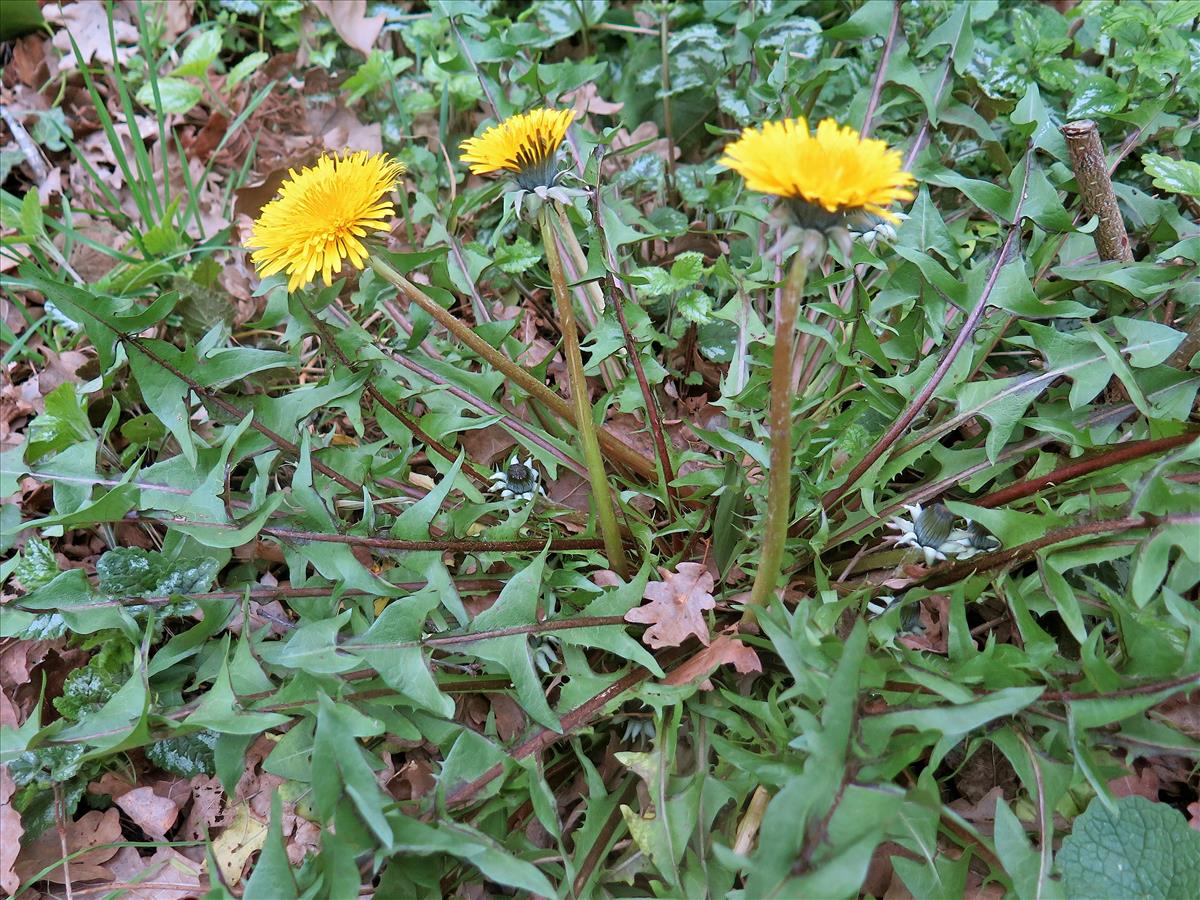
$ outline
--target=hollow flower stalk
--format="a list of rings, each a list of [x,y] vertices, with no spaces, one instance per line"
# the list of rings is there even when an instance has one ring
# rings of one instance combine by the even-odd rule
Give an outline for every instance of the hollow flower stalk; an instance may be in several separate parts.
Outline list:
[[[528,191],[541,199],[559,201],[568,199],[569,193],[555,187],[558,177],[558,154],[574,116],[574,111],[540,108],[510,117],[461,144],[462,158],[473,174],[506,173],[511,176],[521,197]],[[546,206],[539,206],[538,220],[555,298],[580,446],[588,472],[592,498],[608,562],[620,577],[627,577],[628,568],[599,443],[582,362],[578,332],[558,243],[560,239],[554,224],[559,218],[548,214]]]
[[[748,189],[781,198],[773,216],[783,234],[776,248],[797,247],[775,313],[775,337],[770,398],[771,453],[762,555],[744,615],[744,624],[753,625],[757,610],[775,594],[780,578],[792,508],[791,485],[792,448],[791,381],[796,319],[809,267],[824,255],[827,237],[839,235],[848,240],[848,227],[871,216],[894,223],[899,219],[888,207],[898,201],[912,198],[913,175],[904,171],[899,153],[880,140],[862,138],[856,130],[825,118],[813,133],[803,117],[744,129],[739,139],[729,144],[719,162],[741,174]]]

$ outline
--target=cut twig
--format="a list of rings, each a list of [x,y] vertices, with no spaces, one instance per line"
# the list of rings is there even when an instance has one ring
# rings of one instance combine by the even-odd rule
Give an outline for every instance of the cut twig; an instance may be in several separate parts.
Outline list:
[[[1094,237],[1101,260],[1133,261],[1129,240],[1113,189],[1103,148],[1096,123],[1091,120],[1080,120],[1063,125],[1060,130],[1066,141],[1072,166],[1083,202],[1089,213],[1098,217],[1099,221]]]

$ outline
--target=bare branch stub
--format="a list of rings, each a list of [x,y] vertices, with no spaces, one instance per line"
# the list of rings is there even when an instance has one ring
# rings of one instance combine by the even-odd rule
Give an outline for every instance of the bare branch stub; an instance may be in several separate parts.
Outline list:
[[[1098,217],[1099,223],[1095,236],[1099,257],[1104,260],[1134,261],[1129,240],[1112,185],[1097,126],[1093,120],[1080,120],[1065,124],[1060,130],[1066,141],[1072,166],[1083,202],[1088,212]]]

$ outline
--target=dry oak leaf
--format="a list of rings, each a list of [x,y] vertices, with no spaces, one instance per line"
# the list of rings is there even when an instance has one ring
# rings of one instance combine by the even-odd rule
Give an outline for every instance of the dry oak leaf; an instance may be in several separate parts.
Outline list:
[[[124,793],[114,801],[147,835],[158,840],[165,840],[167,832],[174,826],[180,811],[180,804],[167,797],[157,795],[151,786],[143,786]]]
[[[111,65],[114,61],[113,43],[110,37],[107,10],[102,0],[81,0],[67,5],[56,3],[46,5],[42,11],[47,22],[62,26],[54,35],[51,43],[63,53],[60,68],[72,69],[80,67],[70,40],[73,37],[83,63],[94,61]],[[121,63],[127,62],[137,48],[138,30],[127,21],[115,17],[112,24],[117,50],[116,55]]]
[[[337,33],[347,45],[366,56],[370,56],[372,48],[382,29],[386,19],[385,15],[365,16],[366,0],[315,0],[313,6],[326,16]]]
[[[116,880],[128,886],[128,891],[120,893],[122,900],[190,900],[205,894],[208,886],[204,877],[204,865],[191,860],[172,848],[159,847],[151,858],[143,858],[132,848],[124,847],[109,864]]]
[[[22,880],[13,869],[21,848],[20,839],[24,832],[19,812],[11,805],[10,800],[16,789],[15,784],[9,773],[7,766],[0,766],[0,833],[5,838],[0,843],[0,887],[7,895],[14,896]]]
[[[664,683],[672,685],[690,684],[703,677],[701,690],[712,690],[713,686],[707,677],[722,664],[733,664],[737,672],[744,674],[755,672],[762,672],[761,662],[755,650],[738,639],[722,633],[710,645],[693,656],[669,674]]]
[[[630,610],[625,616],[626,621],[651,625],[643,635],[644,642],[653,649],[678,646],[690,635],[694,635],[706,646],[710,643],[708,626],[703,611],[715,608],[715,600],[711,592],[714,586],[714,579],[705,566],[698,563],[688,562],[679,564],[675,573],[660,568],[664,581],[647,583],[643,596],[651,603]]]
[[[84,814],[80,819],[66,823],[65,842],[68,854],[121,840],[120,812],[113,807],[103,813],[94,810]],[[57,829],[49,828],[35,840],[22,849],[13,869],[23,882],[42,871],[45,867],[63,859],[63,844]],[[112,873],[104,864],[117,853],[117,847],[105,847],[72,858],[69,862],[69,875],[73,882],[112,878]],[[63,866],[59,865],[44,877],[49,881],[61,884],[67,881]]]

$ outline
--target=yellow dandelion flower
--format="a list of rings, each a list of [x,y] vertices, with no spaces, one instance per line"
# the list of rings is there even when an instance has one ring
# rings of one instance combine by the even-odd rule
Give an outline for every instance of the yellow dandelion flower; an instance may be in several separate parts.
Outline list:
[[[333,274],[341,272],[343,259],[348,259],[355,268],[362,269],[369,255],[361,239],[371,231],[387,231],[387,221],[394,213],[393,203],[383,198],[394,189],[405,167],[386,155],[361,151],[345,155],[323,155],[313,167],[289,171],[277,198],[264,205],[245,245],[254,250],[251,257],[262,278],[285,270],[288,275],[288,292],[307,286],[320,271],[326,286],[331,284]]]
[[[894,223],[899,219],[885,208],[896,201],[912,199],[913,176],[903,170],[900,154],[883,140],[862,138],[856,130],[848,126],[840,126],[832,119],[822,120],[813,136],[805,119],[801,117],[789,120],[765,122],[760,129],[746,128],[739,139],[727,146],[720,163],[739,172],[750,189],[775,195],[838,215],[865,211]]]
[[[551,186],[556,178],[557,152],[575,115],[574,111],[538,108],[525,113],[512,116],[485,131],[482,135],[461,142],[462,160],[469,164],[472,175],[506,171],[513,173],[519,186],[527,190]]]

